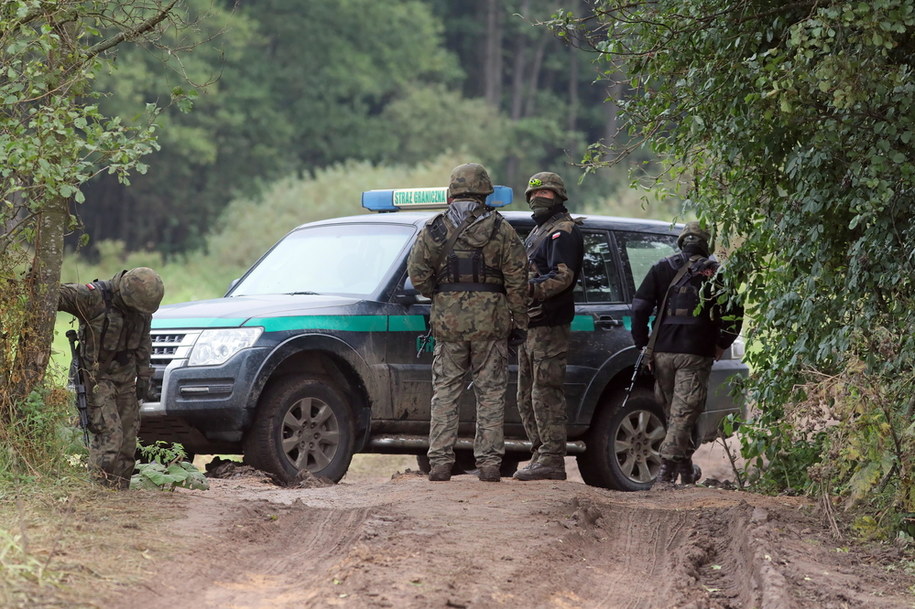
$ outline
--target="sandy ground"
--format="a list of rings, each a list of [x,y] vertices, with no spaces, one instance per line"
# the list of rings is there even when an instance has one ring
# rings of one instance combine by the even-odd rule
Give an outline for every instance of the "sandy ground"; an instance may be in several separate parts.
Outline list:
[[[128,582],[111,575],[86,606],[113,609],[140,607],[147,609],[271,609],[311,607],[394,608],[681,608],[685,609],[908,608],[915,606],[911,577],[899,566],[904,556],[891,545],[859,545],[833,538],[810,501],[795,497],[771,497],[698,486],[626,494],[585,486],[573,474],[568,481],[483,483],[470,475],[455,476],[450,482],[433,483],[405,466],[410,459],[359,455],[350,474],[340,484],[279,488],[256,472],[211,481],[210,491],[132,492],[124,501],[143,502],[181,543],[151,553],[143,573]],[[714,449],[699,457],[709,476],[719,464]],[[396,471],[382,476],[371,459],[385,459]]]

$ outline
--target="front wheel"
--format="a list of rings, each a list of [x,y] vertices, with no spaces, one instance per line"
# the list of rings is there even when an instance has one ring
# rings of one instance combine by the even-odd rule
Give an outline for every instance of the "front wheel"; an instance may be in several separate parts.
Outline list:
[[[620,408],[625,394],[621,392],[614,395],[597,416],[586,441],[586,451],[577,457],[580,472],[586,484],[625,491],[648,490],[656,477],[661,463],[660,448],[666,434],[663,412],[654,400],[652,392],[645,389],[634,389],[624,408]]]
[[[354,443],[354,424],[351,409],[342,394],[331,383],[295,377],[285,379],[269,387],[261,398],[254,424],[244,439],[245,462],[256,468],[275,474],[286,483],[294,482],[298,473],[304,469],[317,476],[328,478],[336,482],[344,476],[352,459]]]

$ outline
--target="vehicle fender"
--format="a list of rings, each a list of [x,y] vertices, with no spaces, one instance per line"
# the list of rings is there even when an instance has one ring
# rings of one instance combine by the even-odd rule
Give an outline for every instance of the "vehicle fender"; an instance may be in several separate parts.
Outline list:
[[[632,345],[612,354],[605,360],[591,380],[580,403],[579,409],[575,421],[592,421],[602,398],[606,393],[608,388],[627,388],[631,378],[633,367],[638,358],[639,350]]]
[[[285,366],[290,366],[289,373],[297,369],[293,359],[304,352],[313,352],[328,356],[336,362],[343,362],[352,372],[346,371],[338,364],[327,370],[309,370],[318,376],[329,376],[345,394],[352,406],[356,429],[355,451],[361,450],[367,441],[370,429],[371,407],[368,396],[384,396],[388,399],[386,385],[378,381],[369,364],[349,343],[338,337],[322,334],[308,334],[292,337],[276,346],[257,371],[256,378],[250,389],[246,405],[248,411],[253,418],[259,399],[268,381],[276,374],[287,374],[281,369]],[[309,369],[302,368],[303,373]]]

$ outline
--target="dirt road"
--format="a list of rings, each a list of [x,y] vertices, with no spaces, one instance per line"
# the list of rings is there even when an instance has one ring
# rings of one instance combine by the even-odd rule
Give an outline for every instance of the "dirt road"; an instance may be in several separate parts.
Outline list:
[[[406,472],[387,478],[367,478],[324,487],[278,488],[259,475],[211,481],[210,491],[142,492],[181,544],[168,556],[153,557],[142,583],[117,586],[92,604],[105,609],[140,607],[147,609],[270,609],[316,607],[377,608],[488,608],[492,607],[607,608],[913,608],[912,579],[900,566],[901,555],[888,546],[860,547],[832,539],[807,499],[775,498],[702,487],[632,493],[611,492],[574,481],[484,483],[467,474],[446,483],[430,483],[421,474]]]

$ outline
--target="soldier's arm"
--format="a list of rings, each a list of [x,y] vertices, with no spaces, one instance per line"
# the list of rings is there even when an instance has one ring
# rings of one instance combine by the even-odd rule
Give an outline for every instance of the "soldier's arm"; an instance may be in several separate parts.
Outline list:
[[[724,294],[720,297],[725,300],[720,306],[720,313],[722,322],[720,335],[716,346],[723,352],[736,340],[742,328],[744,315],[744,309],[739,300],[739,296],[735,295],[729,298]]]
[[[85,284],[61,284],[59,288],[59,294],[57,310],[72,314],[82,322],[87,322],[99,314],[99,305],[103,306],[103,299],[98,289],[92,289]]]
[[[425,297],[432,298],[435,286],[435,271],[432,267],[432,253],[429,246],[430,242],[427,229],[423,229],[410,252],[407,263],[407,272],[415,288]]]
[[[502,269],[508,304],[513,318],[514,327],[527,330],[529,316],[527,312],[529,302],[528,291],[528,262],[524,247],[516,232],[507,222],[503,222],[504,230],[503,234],[502,261]]]
[[[636,347],[640,349],[648,344],[649,337],[649,322],[651,314],[662,298],[658,296],[658,283],[656,269],[656,264],[644,278],[634,297],[632,305],[632,326],[631,333]]]
[[[530,285],[530,296],[536,300],[546,300],[566,290],[574,282],[575,272],[581,267],[581,256],[583,248],[580,238],[568,230],[561,229],[556,231],[543,242],[548,251],[548,263],[550,267],[549,271],[531,280]]]

